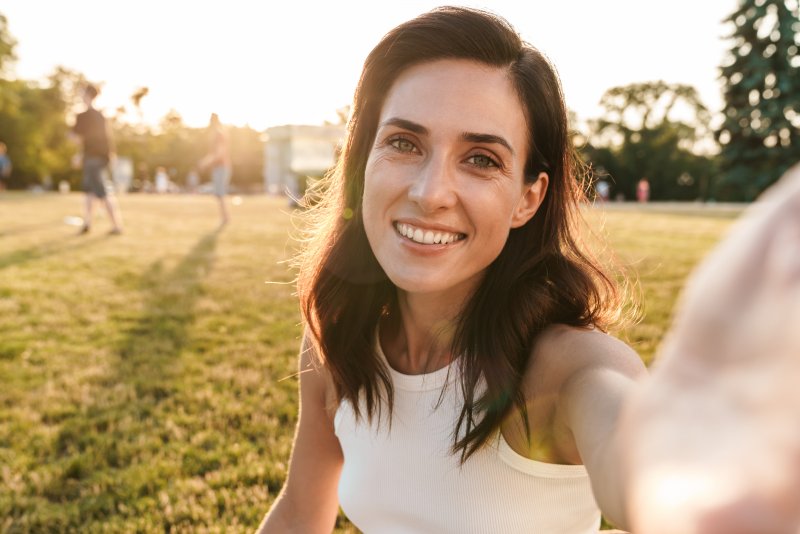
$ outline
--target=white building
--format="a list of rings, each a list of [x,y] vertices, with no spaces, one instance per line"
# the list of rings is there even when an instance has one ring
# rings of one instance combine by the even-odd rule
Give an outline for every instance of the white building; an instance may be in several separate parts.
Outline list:
[[[270,194],[285,194],[293,199],[298,199],[302,196],[306,177],[320,177],[335,164],[337,154],[341,147],[345,133],[345,125],[335,125],[313,126],[309,125],[287,125],[268,128],[264,135],[264,190]]]

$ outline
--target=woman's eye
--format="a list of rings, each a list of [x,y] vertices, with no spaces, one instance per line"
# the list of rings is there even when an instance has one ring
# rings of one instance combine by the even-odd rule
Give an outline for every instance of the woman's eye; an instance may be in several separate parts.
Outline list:
[[[467,161],[471,164],[477,167],[482,168],[499,167],[496,161],[490,157],[486,155],[477,154],[469,157]]]
[[[402,152],[412,152],[416,148],[412,142],[404,138],[397,138],[390,140],[390,145]]]

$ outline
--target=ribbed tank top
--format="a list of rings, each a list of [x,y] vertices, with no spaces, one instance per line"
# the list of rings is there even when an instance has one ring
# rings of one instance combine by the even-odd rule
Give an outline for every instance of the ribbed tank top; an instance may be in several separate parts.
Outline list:
[[[461,466],[458,455],[451,453],[453,430],[463,402],[457,377],[458,365],[453,364],[435,372],[421,375],[404,375],[389,367],[394,390],[394,403],[391,426],[375,417],[371,424],[364,418],[357,422],[351,405],[345,401],[338,408],[333,422],[345,458],[338,489],[340,504],[350,520],[366,534],[435,533],[471,533],[582,534],[597,533],[600,525],[600,512],[593,496],[585,466],[552,464],[531,460],[514,452],[499,433],[491,445],[482,448]],[[385,359],[378,345],[378,353]]]

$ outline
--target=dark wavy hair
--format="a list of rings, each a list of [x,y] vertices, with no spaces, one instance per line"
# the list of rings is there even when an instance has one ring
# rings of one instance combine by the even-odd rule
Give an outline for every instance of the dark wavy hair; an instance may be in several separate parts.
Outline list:
[[[541,53],[523,40],[507,21],[489,12],[459,7],[440,7],[400,25],[388,33],[367,57],[354,97],[346,138],[337,166],[315,189],[315,206],[308,212],[312,223],[299,258],[298,292],[303,313],[319,358],[332,377],[338,401],[350,401],[358,417],[381,417],[382,408],[392,408],[393,391],[387,367],[375,352],[375,335],[380,316],[396,306],[396,289],[380,267],[368,243],[362,218],[365,166],[373,144],[384,99],[398,76],[411,66],[442,59],[466,59],[507,70],[526,113],[529,137],[525,176],[530,183],[543,171],[549,175],[548,191],[536,215],[524,226],[511,230],[507,242],[458,318],[451,350],[461,361],[460,385],[466,400],[454,430],[454,450],[464,461],[495,435],[502,422],[517,406],[530,439],[521,381],[538,335],[551,323],[606,328],[621,308],[618,287],[580,243],[577,230],[584,193],[582,181],[575,176],[577,162],[569,134],[567,112],[556,70]]]

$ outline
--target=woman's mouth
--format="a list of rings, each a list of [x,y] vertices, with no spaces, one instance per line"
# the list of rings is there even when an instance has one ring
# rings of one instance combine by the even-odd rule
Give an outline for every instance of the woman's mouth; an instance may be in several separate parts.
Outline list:
[[[406,223],[395,222],[394,225],[397,232],[402,236],[416,243],[427,245],[432,245],[436,244],[445,245],[457,242],[466,238],[466,234],[419,228]]]

